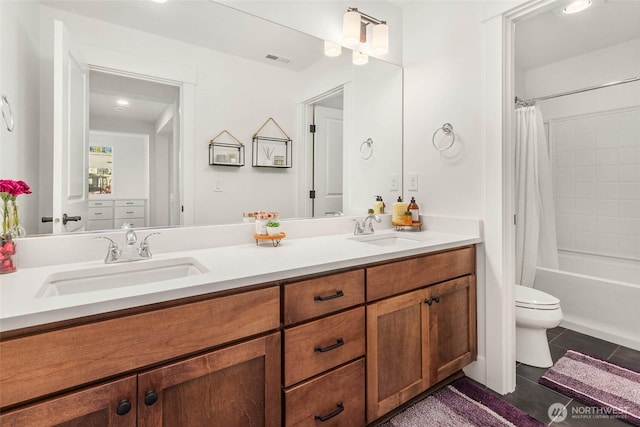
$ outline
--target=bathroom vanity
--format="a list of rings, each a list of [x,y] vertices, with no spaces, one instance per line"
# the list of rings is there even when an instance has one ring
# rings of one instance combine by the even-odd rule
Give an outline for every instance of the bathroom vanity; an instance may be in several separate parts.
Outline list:
[[[222,425],[226,426],[335,425],[369,425],[460,370],[476,358],[475,244],[480,242],[480,237],[427,232],[409,234],[422,238],[411,243],[397,241],[400,232],[379,233],[391,243],[383,245],[367,244],[342,235],[289,240],[279,248],[240,245],[232,250],[244,253],[266,250],[285,258],[278,273],[264,271],[250,281],[217,279],[206,273],[184,281],[201,290],[196,294],[122,308],[78,317],[67,313],[65,319],[3,331],[0,341],[0,422],[3,426],[36,425]],[[284,268],[285,263],[300,264],[293,253],[332,241],[344,248],[316,258],[314,268]],[[209,266],[205,253],[220,261],[220,248],[196,252],[204,266]],[[216,280],[235,285],[214,287]]]

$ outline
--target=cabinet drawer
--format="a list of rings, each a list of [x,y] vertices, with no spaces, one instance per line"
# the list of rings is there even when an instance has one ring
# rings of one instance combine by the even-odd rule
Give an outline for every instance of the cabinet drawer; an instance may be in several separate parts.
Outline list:
[[[166,308],[8,340],[0,342],[0,408],[126,372],[279,328],[280,322],[280,294],[278,286],[252,291]]]
[[[358,307],[348,311],[285,330],[284,334],[285,386],[289,386],[298,382],[361,356],[365,354],[365,307]]]
[[[113,218],[113,207],[97,207],[93,208],[88,208],[88,220],[102,220],[109,219],[109,220]]]
[[[129,206],[125,207],[121,206],[115,206],[115,218],[129,218],[144,217],[145,213],[144,206]]]
[[[145,202],[145,201],[141,199],[139,200],[116,200],[115,202],[115,206],[118,207],[123,207],[140,206],[144,206]]]
[[[284,324],[288,325],[350,307],[364,302],[364,270],[360,269],[348,272],[330,275],[286,285],[284,289]]]
[[[343,426],[356,427],[365,425],[364,392],[364,358],[295,387],[285,392],[285,426],[317,426],[321,424],[325,426]],[[319,420],[315,417],[322,417],[325,421]]]
[[[91,200],[87,203],[89,208],[100,207],[112,207],[113,205],[113,201],[107,200],[99,200],[101,201],[95,200]]]
[[[367,301],[371,301],[397,294],[465,275],[475,273],[475,247],[467,247],[461,249],[433,254],[407,260],[394,262],[366,269],[367,291]]]

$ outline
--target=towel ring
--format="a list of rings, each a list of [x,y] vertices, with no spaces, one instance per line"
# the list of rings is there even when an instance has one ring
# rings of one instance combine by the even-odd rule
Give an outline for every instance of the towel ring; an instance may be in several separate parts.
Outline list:
[[[3,119],[8,131],[11,132],[14,130],[14,121],[11,106],[6,96],[2,95],[0,99],[0,103],[2,114]]]
[[[366,160],[370,159],[373,153],[373,141],[371,138],[367,138],[360,146],[360,154],[362,159]],[[365,149],[363,153],[363,148]],[[369,148],[365,148],[365,146],[367,147]]]
[[[435,131],[432,137],[432,142],[435,149],[442,152],[447,150],[451,148],[455,141],[455,134],[453,130],[453,126],[449,123],[445,123],[443,126]],[[451,142],[445,147],[440,147],[436,144],[435,139],[436,135],[441,131],[446,135],[451,137]]]

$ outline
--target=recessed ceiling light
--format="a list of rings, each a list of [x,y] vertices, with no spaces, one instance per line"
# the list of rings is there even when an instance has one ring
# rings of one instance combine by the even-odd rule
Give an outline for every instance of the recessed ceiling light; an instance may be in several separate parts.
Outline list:
[[[586,9],[591,6],[592,2],[591,0],[575,0],[563,8],[563,13],[568,14],[572,14],[580,12]]]
[[[119,99],[118,101],[117,99],[117,104],[122,106],[126,106],[130,104],[129,103],[127,100],[123,99]]]
[[[149,0],[156,3],[165,3],[168,1],[166,0]]]

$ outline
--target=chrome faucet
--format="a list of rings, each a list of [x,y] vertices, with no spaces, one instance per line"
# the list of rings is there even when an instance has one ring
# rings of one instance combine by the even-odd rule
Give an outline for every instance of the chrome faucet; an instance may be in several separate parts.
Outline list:
[[[373,214],[369,214],[368,216],[361,221],[353,219],[355,222],[354,235],[365,235],[374,233],[373,222],[374,219],[377,223],[381,223],[382,219],[377,215]]]
[[[109,241],[108,251],[104,262],[108,264],[124,262],[130,262],[145,259],[152,259],[152,254],[149,245],[147,241],[150,236],[160,234],[162,233],[151,233],[145,237],[139,246],[136,251],[137,256],[131,256],[131,250],[137,241],[137,235],[133,229],[128,229],[125,235],[125,242],[127,246],[126,257],[123,257],[123,250],[119,248],[117,244],[110,238],[102,236],[95,237],[98,239],[104,239]]]

